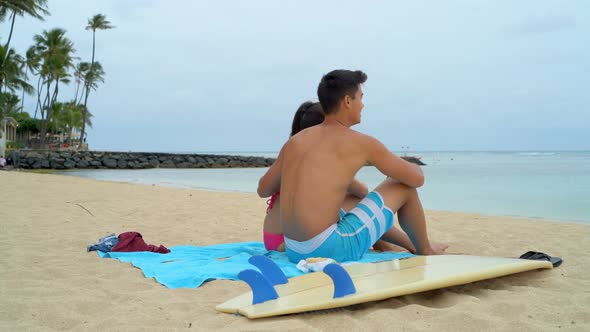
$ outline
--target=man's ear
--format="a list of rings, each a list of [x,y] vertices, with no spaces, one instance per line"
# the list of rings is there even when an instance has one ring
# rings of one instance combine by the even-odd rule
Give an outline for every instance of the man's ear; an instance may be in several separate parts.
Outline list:
[[[344,98],[344,100],[343,100],[346,107],[350,106],[351,102],[351,97],[349,95],[345,95]]]

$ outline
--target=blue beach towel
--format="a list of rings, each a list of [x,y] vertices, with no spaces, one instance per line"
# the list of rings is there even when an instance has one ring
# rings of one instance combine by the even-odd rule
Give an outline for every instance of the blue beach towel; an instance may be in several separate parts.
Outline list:
[[[264,255],[270,258],[278,265],[288,278],[305,274],[296,268],[296,264],[290,262],[284,252],[267,251],[262,242],[242,242],[240,243],[231,243],[206,246],[177,246],[169,248],[171,252],[167,254],[161,254],[150,252],[112,252],[106,253],[98,251],[100,257],[117,259],[123,262],[129,262],[134,266],[142,270],[146,278],[153,278],[161,284],[169,288],[197,288],[205,282],[216,279],[238,280],[238,273],[245,269],[257,269],[247,262],[252,255]],[[381,253],[369,252],[359,262],[367,263],[411,257],[414,255],[407,253],[385,252]]]

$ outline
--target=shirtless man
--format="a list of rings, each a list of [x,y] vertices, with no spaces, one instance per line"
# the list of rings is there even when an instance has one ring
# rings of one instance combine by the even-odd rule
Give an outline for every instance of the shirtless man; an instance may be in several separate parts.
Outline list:
[[[276,161],[259,182],[258,193],[261,197],[268,197],[277,191],[281,191],[281,223],[285,238],[286,250],[289,259],[294,262],[311,257],[333,258],[338,261],[358,260],[379,239],[395,243],[388,230],[393,226],[395,211],[397,213],[400,225],[410,238],[419,255],[441,254],[441,250],[432,248],[428,238],[424,212],[416,189],[424,184],[424,177],[421,168],[400,158],[391,152],[377,139],[350,129],[361,121],[363,91],[361,86],[368,78],[362,71],[336,70],[323,76],[318,88],[318,96],[325,113],[325,119],[323,123],[302,131],[288,140],[282,148]],[[339,212],[348,188],[356,173],[367,163],[371,163],[388,178],[370,193],[354,208],[343,216]]]

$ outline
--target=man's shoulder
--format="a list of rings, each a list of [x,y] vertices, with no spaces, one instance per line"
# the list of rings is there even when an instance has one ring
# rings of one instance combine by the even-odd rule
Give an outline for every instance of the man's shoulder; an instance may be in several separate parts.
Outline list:
[[[352,129],[350,129],[349,133],[351,137],[352,138],[363,144],[372,144],[376,142],[378,142],[378,140],[372,136]]]

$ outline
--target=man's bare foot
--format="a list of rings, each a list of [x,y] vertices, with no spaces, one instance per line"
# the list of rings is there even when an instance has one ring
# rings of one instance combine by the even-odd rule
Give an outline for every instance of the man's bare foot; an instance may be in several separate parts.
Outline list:
[[[427,251],[426,249],[423,253],[419,253],[419,255],[428,255],[426,256],[433,255],[441,255],[445,253],[445,251],[448,247],[449,246],[445,244],[433,243]]]
[[[444,254],[446,250],[449,246],[448,244],[440,243],[432,243],[431,246],[432,250],[438,254]]]
[[[401,252],[408,252],[408,250],[407,249],[382,240],[378,240],[373,246],[373,250],[377,251],[386,252],[384,251]]]

